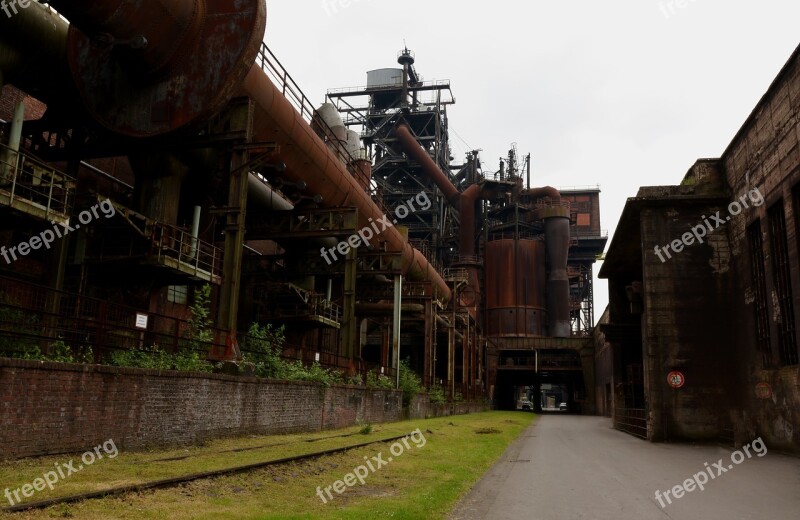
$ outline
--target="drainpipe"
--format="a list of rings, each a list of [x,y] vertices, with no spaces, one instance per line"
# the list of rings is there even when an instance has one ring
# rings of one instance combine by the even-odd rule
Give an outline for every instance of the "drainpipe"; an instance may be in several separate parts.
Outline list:
[[[202,206],[195,206],[194,211],[192,224],[191,235],[190,258],[194,260],[197,253],[197,247],[199,234],[199,230]]]

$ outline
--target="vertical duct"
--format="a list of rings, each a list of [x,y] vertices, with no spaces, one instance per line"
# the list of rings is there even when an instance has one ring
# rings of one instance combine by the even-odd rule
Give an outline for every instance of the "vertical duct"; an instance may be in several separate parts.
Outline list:
[[[570,243],[570,211],[568,203],[562,203],[560,193],[552,187],[527,190],[525,194],[535,197],[549,197],[552,201],[538,208],[537,214],[545,223],[545,233],[546,251],[549,267],[549,274],[547,280],[547,300],[549,337],[565,338],[571,336],[569,281],[566,268]]]
[[[547,282],[548,306],[548,317],[550,336],[560,338],[565,338],[571,335],[569,295],[569,283],[566,268],[570,237],[570,222],[569,217],[549,217],[545,222],[546,248],[550,266],[550,272]]]

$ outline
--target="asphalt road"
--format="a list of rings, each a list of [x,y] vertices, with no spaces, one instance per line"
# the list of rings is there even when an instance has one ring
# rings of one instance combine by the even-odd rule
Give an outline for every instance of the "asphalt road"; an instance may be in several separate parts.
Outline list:
[[[653,444],[612,429],[610,419],[556,414],[539,417],[506,452],[457,507],[449,520],[666,520],[800,520],[800,459],[768,451],[759,458],[755,449],[738,465],[733,465],[731,457],[734,450],[716,446],[700,446],[681,444]],[[662,497],[663,509],[654,492],[669,490],[698,474],[697,481],[703,481],[702,472],[712,473],[702,491],[690,484],[693,490],[678,498],[670,495],[671,504]],[[721,467],[715,467],[720,458],[724,461]]]

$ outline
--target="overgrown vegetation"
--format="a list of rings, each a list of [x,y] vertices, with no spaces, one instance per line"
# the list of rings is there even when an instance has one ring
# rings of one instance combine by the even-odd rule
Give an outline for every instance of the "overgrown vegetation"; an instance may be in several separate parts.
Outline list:
[[[367,373],[366,382],[366,388],[383,389],[395,389],[395,382],[390,378],[383,374],[380,374],[376,371],[371,371]]]
[[[8,294],[0,293],[0,356],[20,359],[69,363],[94,363],[94,355],[91,346],[84,346],[73,348],[66,344],[60,336],[54,342],[36,337],[41,335],[42,325],[37,315],[20,308],[19,302],[14,301]],[[45,352],[42,351],[41,344],[46,345]]]
[[[202,354],[207,351],[213,339],[213,335],[210,304],[211,288],[209,284],[194,289],[194,301],[190,308],[189,327],[184,339],[175,352],[170,352],[155,344],[143,350],[137,349],[114,350],[110,356],[110,364],[114,366],[147,369],[210,372],[214,369],[214,365],[208,362]]]
[[[443,404],[447,402],[447,400],[444,389],[439,385],[433,385],[428,392],[430,404]]]
[[[203,358],[197,351],[182,349],[174,353],[168,352],[153,344],[149,349],[141,350],[115,350],[110,357],[110,364],[114,366],[133,368],[164,370],[173,370],[207,372],[211,372],[214,366]]]
[[[214,340],[212,329],[213,321],[210,317],[211,311],[210,303],[211,295],[211,286],[207,284],[194,289],[194,301],[190,308],[191,316],[189,320],[188,345],[190,349],[195,351],[207,349],[209,344]]]
[[[411,402],[423,388],[422,382],[420,378],[410,367],[410,360],[406,359],[400,363],[400,384],[399,389],[403,391],[403,407],[405,408],[409,407]]]
[[[299,360],[293,361],[282,359],[285,341],[284,328],[253,323],[248,331],[243,348],[242,362],[253,366],[257,377],[318,383],[323,385],[344,384],[362,386],[373,389],[394,389],[396,384],[394,379],[374,371],[367,372],[365,379],[359,373],[348,376],[343,372],[322,367],[318,362],[307,367]],[[144,349],[117,349],[100,361],[114,366],[145,369],[211,372],[217,367],[205,359],[205,354],[214,338],[210,307],[211,287],[207,285],[196,288],[187,330],[180,342],[177,351],[171,352],[156,344]],[[36,314],[26,312],[6,294],[0,294],[0,356],[13,358],[71,363],[94,363],[94,353],[91,346],[70,347],[61,337],[47,345],[46,353],[41,351],[39,338],[42,327]],[[424,389],[421,380],[411,368],[409,360],[403,360],[400,369],[400,388],[403,392],[403,406],[408,407],[413,399]],[[435,386],[429,390],[431,404],[444,404],[447,400],[443,387]]]
[[[248,336],[241,361],[254,365],[256,374],[260,377],[296,381],[303,381],[319,383],[328,386],[334,384],[343,384],[351,382],[340,372],[324,368],[318,363],[314,363],[306,368],[301,361],[289,361],[282,359],[281,355],[285,341],[284,328],[275,328],[270,325],[262,326],[254,322],[248,331]]]

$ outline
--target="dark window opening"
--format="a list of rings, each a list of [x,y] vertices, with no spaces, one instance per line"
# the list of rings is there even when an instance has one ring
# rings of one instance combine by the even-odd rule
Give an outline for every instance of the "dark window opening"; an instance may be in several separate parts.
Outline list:
[[[751,272],[754,295],[754,302],[756,326],[756,346],[762,357],[763,368],[768,368],[771,364],[771,343],[769,314],[765,270],[765,263],[761,225],[760,221],[756,221],[747,228],[747,238],[750,255]]]
[[[776,318],[780,352],[781,366],[798,365],[798,350],[796,340],[795,322],[791,284],[791,271],[789,259],[785,217],[785,210],[781,201],[769,209],[770,235],[774,281],[779,306],[780,316]]]

